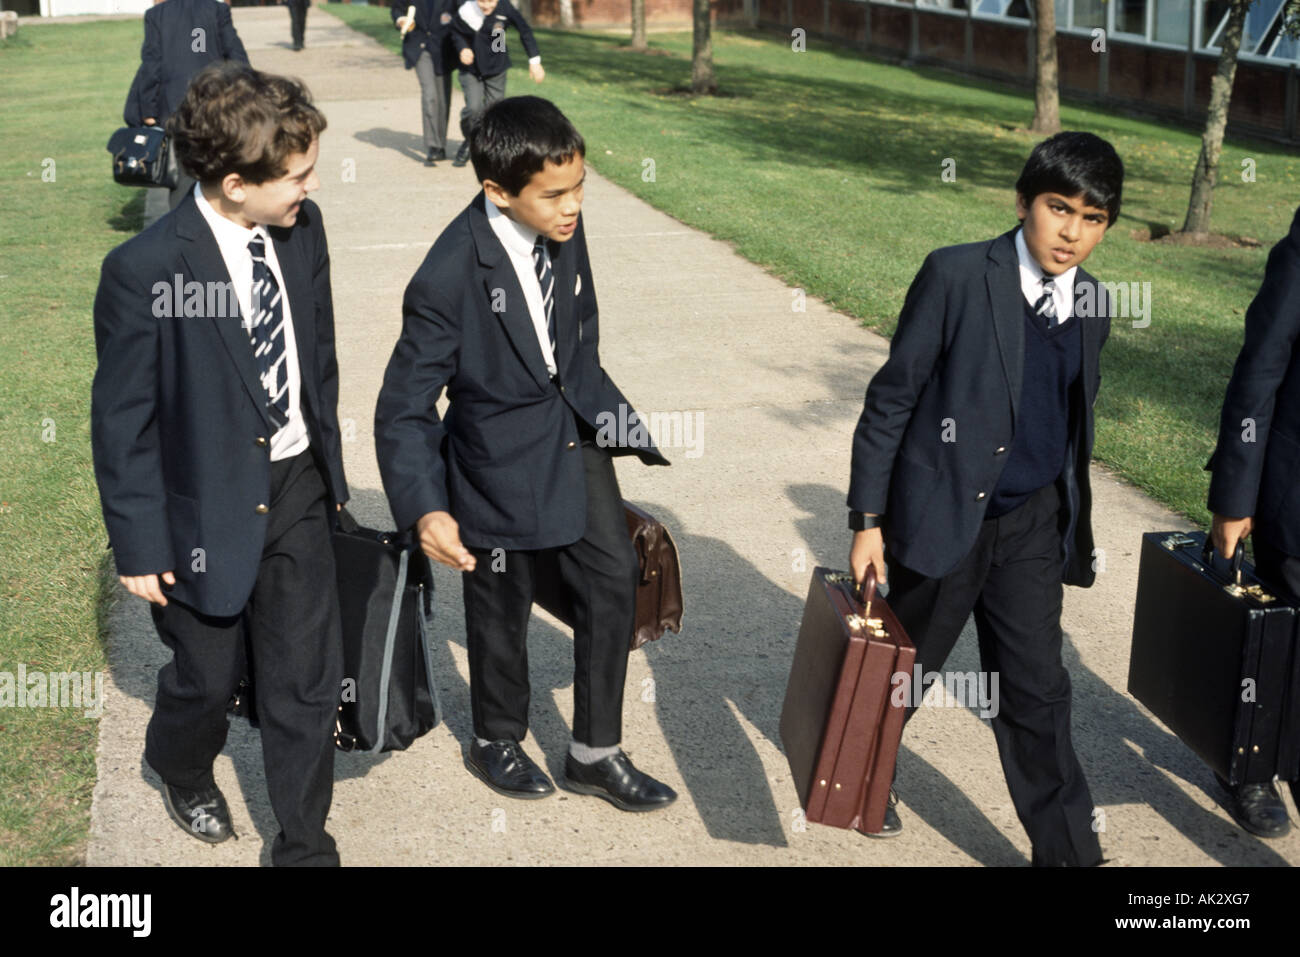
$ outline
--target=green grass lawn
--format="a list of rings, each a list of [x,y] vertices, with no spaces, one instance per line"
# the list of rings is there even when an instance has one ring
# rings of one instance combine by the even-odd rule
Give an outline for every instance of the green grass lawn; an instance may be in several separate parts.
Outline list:
[[[23,26],[15,37],[0,42],[0,211],[0,407],[0,672],[15,674],[20,663],[30,672],[105,672],[101,634],[100,576],[109,567],[89,445],[90,383],[95,364],[91,308],[103,256],[140,228],[144,192],[114,185],[104,144],[121,122],[122,103],[135,70],[142,33],[139,21]],[[76,708],[0,708],[0,865],[80,863],[83,858],[95,770],[97,721]]]
[[[1033,116],[1030,94],[939,71],[907,69],[862,59],[858,54],[813,44],[806,53],[792,52],[788,39],[765,34],[716,33],[715,58],[722,97],[690,97],[690,33],[651,34],[652,55],[632,54],[619,36],[537,31],[548,79],[537,87],[520,68],[511,72],[509,94],[536,93],[557,102],[588,140],[588,161],[601,174],[689,225],[734,243],[740,254],[888,336],[908,285],[929,249],[989,238],[1015,225],[1013,184],[1037,137],[1021,131]],[[1229,140],[1223,154],[1213,222],[1216,231],[1261,239],[1264,248],[1192,249],[1136,241],[1133,230],[1182,225],[1200,132],[1066,104],[1061,111],[1064,128],[1089,130],[1112,141],[1127,165],[1125,203],[1121,217],[1086,265],[1102,281],[1151,283],[1151,323],[1145,329],[1117,320],[1103,358],[1103,387],[1098,403],[1096,458],[1197,523],[1207,523],[1205,463],[1214,445],[1220,404],[1242,336],[1242,317],[1261,280],[1268,246],[1285,234],[1300,199],[1300,159],[1275,144]],[[330,4],[327,10],[397,51],[399,42],[386,8]],[[1255,160],[1255,182],[1241,181],[1244,158]],[[955,183],[941,179],[944,159],[955,160]],[[654,160],[654,181],[643,179],[646,159]]]

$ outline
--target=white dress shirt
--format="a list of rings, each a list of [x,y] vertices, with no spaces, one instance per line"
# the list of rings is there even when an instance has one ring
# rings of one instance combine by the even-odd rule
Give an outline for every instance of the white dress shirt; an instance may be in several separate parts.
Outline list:
[[[270,460],[277,461],[299,454],[309,447],[309,437],[300,406],[300,370],[287,288],[276,257],[274,243],[263,225],[248,229],[218,213],[202,194],[200,184],[195,184],[195,197],[198,208],[213,233],[230,277],[242,315],[247,318],[240,325],[247,336],[252,314],[253,258],[247,246],[255,235],[260,235],[264,243],[266,261],[282,292],[280,302],[283,318],[286,374],[288,381],[288,423],[271,437]],[[250,355],[253,348],[250,338],[249,343]]]
[[[528,310],[548,372],[553,378],[557,370],[550,342],[543,306],[543,297],[533,258],[533,251],[538,236],[537,232],[514,221],[499,210],[497,206],[484,196],[485,209],[490,226],[505,248],[523,291]],[[553,286],[553,311],[558,309],[559,284]]]
[[[1031,307],[1036,306],[1042,295],[1044,280],[1050,278],[1053,282],[1053,297],[1056,307],[1056,324],[1063,324],[1073,316],[1074,300],[1074,279],[1077,266],[1073,266],[1059,275],[1047,275],[1029,252],[1023,236],[1023,228],[1016,230],[1015,243],[1019,260],[1019,272],[1022,291]]]

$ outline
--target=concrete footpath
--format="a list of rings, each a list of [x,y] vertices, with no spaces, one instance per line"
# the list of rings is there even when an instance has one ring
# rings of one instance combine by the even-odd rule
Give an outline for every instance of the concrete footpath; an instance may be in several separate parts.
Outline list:
[[[804,823],[779,739],[779,712],[812,567],[846,565],[845,501],[850,439],[867,381],[887,355],[887,342],[815,301],[793,313],[792,290],[719,243],[657,211],[591,172],[583,210],[600,301],[603,365],[641,412],[680,412],[694,425],[690,446],[666,447],[672,468],[644,468],[633,459],[617,460],[622,492],[670,525],[681,549],[686,592],[685,629],[631,655],[624,712],[624,746],[639,767],[669,782],[682,796],[669,810],[647,815],[626,814],[595,798],[566,794],[528,803],[500,797],[470,776],[461,763],[471,732],[459,575],[439,567],[434,658],[447,721],[405,751],[376,758],[339,754],[330,822],[344,864],[1023,865],[1030,849],[1006,790],[992,734],[974,709],[924,707],[904,735],[898,780],[905,832],[889,842]],[[478,191],[472,170],[421,166],[419,84],[397,57],[316,7],[309,12],[305,52],[291,52],[286,9],[237,8],[234,22],[256,67],[305,79],[330,122],[321,146],[319,201],[330,236],[346,461],[356,517],[370,526],[392,527],[374,458],[371,418],[383,371],[399,331],[402,291],[438,232]],[[1125,692],[1141,531],[1186,528],[1185,522],[1094,467],[1096,538],[1106,562],[1094,588],[1065,590],[1065,655],[1075,688],[1074,737],[1097,807],[1102,846],[1113,865],[1279,865],[1300,863],[1300,828],[1283,841],[1258,841],[1235,826],[1221,806],[1211,772]],[[124,595],[112,613],[106,710],[102,719],[88,864],[266,864],[277,827],[268,805],[258,735],[237,719],[215,770],[242,839],[211,847],[185,837],[165,815],[157,776],[142,765],[144,735],[165,650],[153,632],[144,603]],[[572,653],[569,632],[538,613],[529,638],[534,700],[527,750],[556,777],[561,773],[572,709]],[[946,670],[979,670],[972,625]]]

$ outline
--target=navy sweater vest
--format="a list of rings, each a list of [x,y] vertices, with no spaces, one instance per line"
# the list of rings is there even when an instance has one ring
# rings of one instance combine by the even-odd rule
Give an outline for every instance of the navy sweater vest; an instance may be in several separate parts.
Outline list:
[[[1069,435],[1071,393],[1080,373],[1082,344],[1080,319],[1076,316],[1048,331],[1044,317],[1035,314],[1030,303],[1024,301],[1024,360],[1022,385],[1014,437],[1006,464],[986,510],[985,518],[994,518],[1007,513],[1022,504],[1035,492],[1056,480],[1063,470]]]

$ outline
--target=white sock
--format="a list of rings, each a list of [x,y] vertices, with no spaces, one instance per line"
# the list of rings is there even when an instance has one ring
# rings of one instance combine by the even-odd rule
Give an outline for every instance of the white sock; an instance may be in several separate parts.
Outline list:
[[[570,744],[569,753],[578,762],[584,764],[593,764],[619,753],[620,749],[619,745],[604,747],[592,747],[573,739]]]

